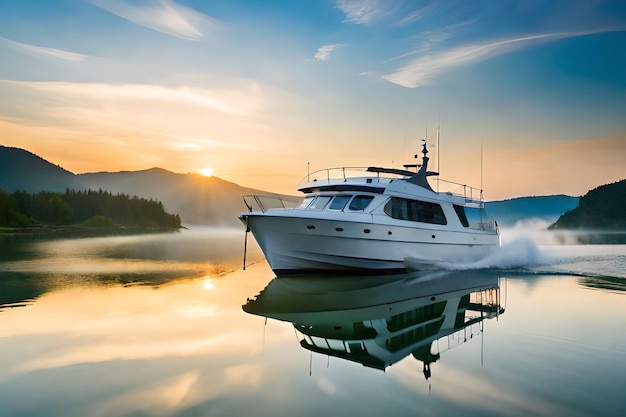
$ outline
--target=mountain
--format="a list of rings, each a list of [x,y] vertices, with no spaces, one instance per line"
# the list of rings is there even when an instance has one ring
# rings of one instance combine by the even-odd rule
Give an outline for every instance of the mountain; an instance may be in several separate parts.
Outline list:
[[[82,183],[93,189],[104,189],[116,193],[122,193],[160,200],[169,213],[179,213],[184,225],[199,225],[242,226],[236,216],[246,209],[242,199],[242,195],[251,194],[276,195],[271,193],[244,187],[215,177],[205,177],[198,174],[178,174],[159,168],[153,168],[148,170],[128,172],[108,172],[81,174],[78,175]]]
[[[55,165],[36,155],[23,149],[11,147],[7,147],[0,145],[0,188],[10,193],[19,189],[31,193],[36,193],[43,190],[54,192],[64,192],[68,188],[80,189],[84,187],[75,174],[68,171],[59,166]]]
[[[577,207],[563,214],[555,223],[550,226],[550,229],[601,229],[603,230],[612,229],[626,230],[626,180],[604,185],[591,190],[581,198]]]
[[[64,192],[68,189],[83,190],[89,189],[98,190],[107,190],[115,194],[125,194],[160,201],[167,212],[179,214],[184,225],[207,225],[242,226],[236,216],[246,209],[241,196],[248,194],[277,195],[272,193],[244,187],[215,177],[205,177],[198,174],[179,174],[158,168],[140,171],[106,172],[82,174],[75,174],[49,162],[30,152],[19,148],[0,146],[0,188],[10,193],[18,189],[33,193],[43,191]],[[292,199],[295,197],[281,196]]]
[[[236,216],[246,209],[241,197],[247,194],[276,195],[269,192],[243,187],[216,177],[206,177],[196,174],[178,174],[159,168],[154,168],[141,171],[103,172],[76,175],[37,156],[23,149],[0,146],[0,189],[10,192],[20,189],[30,192],[37,192],[41,190],[63,192],[68,188],[79,189],[107,190],[115,194],[121,193],[161,201],[167,212],[179,214],[184,225],[220,225],[242,227]],[[579,198],[562,195],[536,197],[523,197],[501,201],[487,202],[485,206],[489,217],[497,220],[501,226],[514,225],[517,221],[529,218],[537,218],[552,222],[565,212],[576,207]],[[298,197],[278,195],[277,196],[297,201]]]
[[[579,197],[575,197],[563,195],[553,195],[551,196],[542,196],[522,197],[505,200],[489,202],[485,202],[485,209],[490,218],[496,220],[500,226],[511,226],[519,221],[530,218],[552,222],[559,218],[565,212],[574,208],[578,205]]]

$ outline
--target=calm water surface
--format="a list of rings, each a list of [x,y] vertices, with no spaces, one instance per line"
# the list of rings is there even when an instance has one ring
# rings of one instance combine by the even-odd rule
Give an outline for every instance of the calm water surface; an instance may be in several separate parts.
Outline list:
[[[316,416],[320,415],[467,416],[625,416],[626,356],[626,245],[552,245],[541,239],[513,236],[499,255],[478,264],[446,266],[450,269],[386,277],[323,277],[275,279],[257,247],[249,243],[248,269],[241,270],[243,232],[202,229],[172,234],[89,238],[0,236],[0,416]]]

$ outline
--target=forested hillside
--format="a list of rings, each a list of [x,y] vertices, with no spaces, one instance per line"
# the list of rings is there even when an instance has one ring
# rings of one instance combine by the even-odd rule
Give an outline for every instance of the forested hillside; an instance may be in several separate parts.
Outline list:
[[[36,224],[66,225],[75,224],[90,226],[131,226],[181,228],[181,220],[178,214],[170,214],[166,212],[161,202],[120,194],[114,195],[107,191],[97,190],[78,191],[68,190],[64,193],[57,193],[42,191],[35,194],[31,194],[24,191],[17,191],[11,194],[0,189],[0,226],[18,227]]]
[[[591,190],[584,196],[579,201],[578,207],[563,214],[549,229],[618,229],[622,230],[626,229],[626,180],[613,183],[601,186]]]

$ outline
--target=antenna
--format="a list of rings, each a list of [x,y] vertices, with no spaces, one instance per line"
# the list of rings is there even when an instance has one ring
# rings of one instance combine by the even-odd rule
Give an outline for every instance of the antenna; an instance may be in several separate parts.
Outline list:
[[[423,145],[422,150],[423,156],[426,156],[426,154],[424,151],[426,150],[428,137],[428,129],[426,125],[425,132],[425,136],[422,142],[423,142]]]
[[[438,115],[437,137],[436,147],[437,149],[437,171],[440,175],[441,172],[440,167],[440,115]],[[437,179],[437,192],[439,192],[439,181],[440,177],[438,174]]]
[[[483,192],[483,142],[481,142],[480,166],[480,217],[481,229],[482,231],[484,226],[483,223],[483,213],[484,209]]]
[[[483,187],[483,142],[481,142],[481,146],[480,163],[480,185],[481,193],[482,195]]]

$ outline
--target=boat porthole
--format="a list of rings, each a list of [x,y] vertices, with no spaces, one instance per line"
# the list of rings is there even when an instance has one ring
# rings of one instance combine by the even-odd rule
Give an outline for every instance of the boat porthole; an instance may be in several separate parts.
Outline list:
[[[433,234],[432,237],[433,239],[437,237]]]
[[[388,231],[388,235],[392,235],[392,232],[390,231]]]
[[[436,299],[436,298],[437,297],[431,296],[430,300],[433,301],[437,300]]]
[[[339,227],[338,226],[335,230],[338,232],[342,232],[343,230],[343,228]]]
[[[364,229],[364,233],[370,233],[370,229]]]
[[[307,229],[312,230],[316,228],[314,225],[309,225],[308,224]]]

